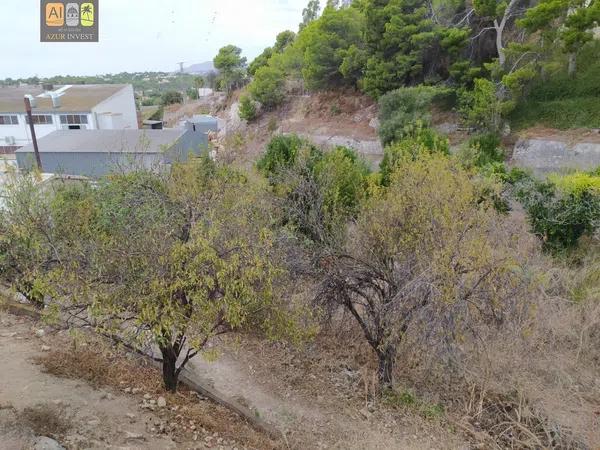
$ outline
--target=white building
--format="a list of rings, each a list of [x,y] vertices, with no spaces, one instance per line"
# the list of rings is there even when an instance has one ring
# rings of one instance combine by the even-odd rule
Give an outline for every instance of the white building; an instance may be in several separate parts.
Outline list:
[[[85,129],[90,130],[139,129],[133,87],[129,85],[107,85],[79,85],[65,86],[47,91],[39,87],[10,87],[0,88],[0,153],[12,153],[17,149],[31,143],[30,131],[25,112],[24,97],[29,96],[32,107],[33,119],[35,126],[36,136],[40,138],[58,130],[70,130]]]

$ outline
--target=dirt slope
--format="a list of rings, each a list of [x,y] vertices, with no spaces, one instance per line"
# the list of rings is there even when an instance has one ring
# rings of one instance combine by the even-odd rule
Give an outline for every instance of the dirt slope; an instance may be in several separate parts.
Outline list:
[[[41,367],[33,363],[31,359],[42,354],[43,339],[38,338],[33,331],[33,325],[30,321],[0,312],[0,397],[0,448],[7,450],[21,450],[29,447],[37,434],[21,418],[28,407],[54,415],[61,410],[70,428],[60,437],[61,445],[71,449],[116,449],[121,448],[159,450],[179,448],[169,437],[157,437],[147,433],[146,425],[155,419],[151,413],[140,411],[137,402],[132,398],[101,389],[95,389],[81,381],[57,378],[42,372]]]

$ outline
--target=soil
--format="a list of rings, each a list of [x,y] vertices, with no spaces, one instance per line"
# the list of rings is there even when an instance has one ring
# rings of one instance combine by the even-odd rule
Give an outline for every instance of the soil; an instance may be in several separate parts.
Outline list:
[[[519,131],[518,136],[523,139],[540,139],[563,142],[571,144],[586,143],[600,143],[600,129],[579,129],[559,130],[540,126],[536,126],[525,130]]]
[[[131,385],[131,373],[115,380],[112,386],[50,375],[38,364],[41,359],[62,355],[66,363],[65,352],[69,339],[67,335],[38,334],[42,325],[31,320],[0,312],[0,405],[0,439],[4,450],[28,449],[36,437],[45,434],[23,419],[25,412],[32,409],[59,411],[68,426],[50,435],[68,449],[168,449],[219,448],[232,450],[236,448],[341,449],[416,449],[465,448],[469,447],[462,438],[449,432],[443,421],[427,419],[410,410],[392,409],[368,400],[355,361],[335,361],[327,342],[317,342],[308,349],[308,362],[302,363],[291,349],[249,338],[240,346],[233,340],[219,343],[224,350],[214,363],[197,357],[189,368],[219,390],[249,407],[281,431],[285,437],[275,446],[268,438],[253,435],[244,421],[210,402],[199,400],[203,405],[199,412],[185,406],[177,412],[189,411],[183,418],[167,408],[152,411],[143,406],[147,400],[142,398],[149,391],[153,399],[165,395],[169,406],[176,403],[174,397],[160,392],[150,385],[137,395],[123,394],[123,387]],[[186,422],[193,417],[203,432],[193,437],[188,428],[186,435],[173,421]],[[166,431],[157,431],[158,423],[167,424]],[[139,378],[148,377],[147,370],[140,370]],[[367,356],[358,351],[359,359],[368,360]]]
[[[115,449],[119,448],[140,449],[176,449],[176,444],[168,437],[157,437],[146,433],[146,425],[154,420],[152,414],[140,411],[135,400],[103,389],[96,389],[80,381],[57,378],[45,373],[31,360],[43,353],[42,346],[49,342],[36,336],[33,331],[34,327],[30,320],[16,317],[0,312],[0,415],[0,440],[4,450],[21,450],[31,446],[36,436],[35,431],[25,425],[19,418],[27,408],[55,410],[62,410],[69,423],[69,431],[56,437],[64,447],[76,449]]]
[[[72,349],[72,340],[67,334],[51,334],[49,328],[40,336],[43,325],[27,318],[13,316],[0,311],[0,403],[0,447],[4,450],[17,450],[30,449],[38,436],[46,436],[55,440],[68,450],[91,449],[148,449],[153,450],[214,448],[223,450],[248,449],[273,449],[272,441],[253,430],[242,419],[219,406],[182,389],[176,394],[166,394],[160,387],[158,370],[134,365],[135,358],[124,357],[122,362],[105,358],[100,365],[93,356],[98,354],[97,349],[89,349],[88,367],[72,367],[74,361],[79,362],[83,360],[64,356],[85,351]],[[47,373],[54,366],[53,372],[68,373],[70,377],[57,376]],[[97,375],[77,379],[77,375],[92,375],[94,370]],[[105,383],[108,373],[112,377],[109,384]],[[55,364],[42,363],[49,358]],[[161,396],[167,405],[161,405]],[[120,371],[121,376],[112,376]]]
[[[197,357],[192,363],[193,371],[222,392],[226,392],[274,425],[286,436],[286,443],[293,449],[416,449],[469,448],[461,437],[448,432],[442,420],[430,420],[420,416],[416,411],[409,408],[392,408],[374,399],[374,367],[371,352],[357,344],[348,345],[348,354],[339,351],[339,340],[330,336],[321,336],[307,348],[295,350],[246,336],[243,341],[222,342],[220,347],[224,349],[216,361],[209,362]]]

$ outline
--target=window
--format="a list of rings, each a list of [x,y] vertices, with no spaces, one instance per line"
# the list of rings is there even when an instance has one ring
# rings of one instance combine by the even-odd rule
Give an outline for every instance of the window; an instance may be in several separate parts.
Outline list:
[[[88,123],[88,119],[87,115],[62,115],[61,114],[60,119],[61,124],[66,125],[73,125],[86,124]]]
[[[0,115],[0,125],[18,125],[18,117],[15,115]]]
[[[51,115],[34,115],[32,116],[33,120],[33,124],[36,125],[41,125],[52,124],[53,120]],[[29,120],[27,116],[26,120],[27,124],[29,124]]]

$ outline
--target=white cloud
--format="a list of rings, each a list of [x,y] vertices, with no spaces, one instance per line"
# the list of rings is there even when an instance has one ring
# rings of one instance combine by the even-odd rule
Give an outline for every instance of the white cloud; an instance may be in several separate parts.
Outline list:
[[[0,40],[3,44],[1,53],[0,78],[55,75],[59,74],[88,75],[126,71],[165,70],[175,70],[179,61],[185,61],[189,64],[211,60],[221,46],[231,44],[241,47],[249,60],[273,43],[277,33],[287,29],[296,30],[301,18],[301,12],[308,0],[216,0],[99,0],[100,26],[100,43],[39,43],[40,0],[3,1],[0,28]]]

